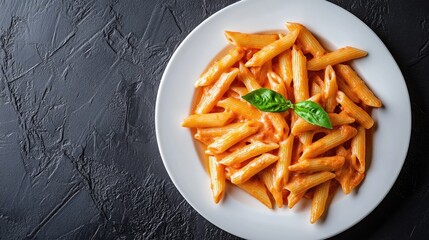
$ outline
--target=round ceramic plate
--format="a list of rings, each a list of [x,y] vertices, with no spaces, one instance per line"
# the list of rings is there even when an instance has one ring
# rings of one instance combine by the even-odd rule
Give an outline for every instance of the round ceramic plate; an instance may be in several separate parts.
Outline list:
[[[159,148],[165,166],[176,187],[193,208],[209,221],[232,234],[248,239],[318,239],[330,237],[349,228],[366,216],[381,202],[393,185],[403,165],[409,145],[411,125],[411,114],[409,97],[403,76],[390,53],[373,31],[357,18],[345,10],[329,2],[317,0],[310,1],[290,0],[248,0],[235,3],[218,12],[199,25],[182,43],[175,52],[167,66],[160,84],[156,105],[156,131]],[[273,31],[287,31],[284,26],[286,21],[302,23],[311,31],[331,50],[346,46],[351,46],[365,50],[369,53],[367,57],[352,62],[354,68],[383,102],[383,108],[374,110],[372,116],[377,123],[373,135],[373,146],[366,176],[358,191],[347,195],[338,192],[332,201],[325,219],[315,224],[309,224],[310,213],[309,205],[304,202],[292,209],[284,208],[271,210],[239,189],[228,185],[225,197],[218,205],[213,202],[209,185],[209,178],[204,165],[200,159],[199,152],[189,129],[181,128],[181,121],[190,114],[195,95],[194,83],[218,53],[228,45],[223,33],[227,30],[251,33]]]

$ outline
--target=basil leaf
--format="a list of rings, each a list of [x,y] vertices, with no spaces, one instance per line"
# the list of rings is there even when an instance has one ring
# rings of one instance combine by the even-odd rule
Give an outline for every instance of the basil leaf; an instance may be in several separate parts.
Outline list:
[[[316,103],[311,101],[304,101],[294,104],[289,100],[285,99],[282,95],[272,90],[264,88],[260,88],[262,89],[255,90],[241,97],[257,108],[262,111],[267,112],[284,112],[290,108],[294,109],[295,113],[300,117],[312,124],[326,128],[332,129],[333,128],[328,115],[322,107]]]
[[[267,112],[283,112],[294,106],[291,101],[286,99],[280,94],[274,91],[265,88],[261,88],[253,91],[241,97],[257,108],[262,111]]]
[[[301,101],[303,102],[296,103],[294,107],[294,110],[297,115],[305,120],[310,123],[319,126],[326,128],[331,129],[333,128],[328,115],[327,113],[321,106],[314,102],[310,101]]]

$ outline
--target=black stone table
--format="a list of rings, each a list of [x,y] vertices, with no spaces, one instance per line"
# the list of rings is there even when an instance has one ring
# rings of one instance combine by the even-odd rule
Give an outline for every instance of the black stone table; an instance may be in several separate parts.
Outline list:
[[[0,239],[235,239],[237,238],[212,225],[193,210],[174,187],[163,166],[157,146],[154,127],[155,100],[161,76],[170,57],[187,34],[206,18],[235,1],[231,0],[168,0],[164,1],[146,0],[0,0]],[[413,116],[412,138],[406,162],[396,183],[382,203],[367,217],[355,226],[332,239],[429,239],[429,153],[429,80],[429,0],[332,0],[337,4],[353,13],[373,29],[390,50],[402,70],[410,93]]]

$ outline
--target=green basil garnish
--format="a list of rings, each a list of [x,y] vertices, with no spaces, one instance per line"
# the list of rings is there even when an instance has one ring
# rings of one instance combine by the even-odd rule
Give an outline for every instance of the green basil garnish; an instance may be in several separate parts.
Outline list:
[[[282,112],[286,111],[290,108],[294,109],[295,113],[300,117],[312,124],[326,128],[332,129],[332,125],[329,118],[327,113],[321,106],[314,102],[310,101],[304,101],[294,104],[289,100],[285,99],[282,95],[272,90],[264,88],[262,88],[253,91],[241,97],[257,108],[262,111],[267,112]]]
[[[286,100],[282,95],[274,91],[265,88],[261,88],[253,91],[241,97],[260,110],[266,112],[283,112],[287,110],[293,106],[292,102],[290,100]]]
[[[310,123],[314,125],[320,126],[326,128],[331,129],[333,128],[328,115],[327,113],[321,106],[314,102],[310,101],[306,100],[308,101],[304,101],[296,103],[294,107],[294,110],[297,115],[305,120]]]

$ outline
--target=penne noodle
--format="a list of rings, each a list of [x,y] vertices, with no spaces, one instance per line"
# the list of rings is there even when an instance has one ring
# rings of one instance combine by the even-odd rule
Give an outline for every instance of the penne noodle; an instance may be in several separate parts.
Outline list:
[[[260,156],[254,159],[246,165],[237,171],[232,175],[231,176],[231,182],[234,184],[240,184],[245,182],[262,170],[264,169],[278,160],[278,157],[274,155],[267,153],[265,153]]]
[[[320,105],[323,105],[322,100],[322,96],[321,94],[317,94],[313,96],[312,96],[308,99],[306,100],[312,101]]]
[[[231,89],[231,90],[239,95],[240,97],[245,95],[248,94],[248,91],[246,87],[233,86],[229,88]]]
[[[288,168],[289,171],[294,171],[302,173],[311,173],[321,171],[332,171],[332,172],[337,170],[343,166],[345,159],[343,156],[332,156],[330,157],[323,157],[311,159],[303,159],[299,162],[293,165],[290,165]]]
[[[226,125],[234,116],[234,114],[230,112],[221,112],[219,113],[194,114],[189,116],[183,120],[182,125],[183,127],[194,128],[218,127],[221,127]]]
[[[334,70],[331,65],[326,66],[325,74],[324,87],[323,91],[324,95],[325,108],[326,112],[330,113],[334,112],[335,109],[337,105],[336,98],[337,93],[338,91],[338,87],[336,79],[336,75]]]
[[[267,168],[260,172],[259,174],[262,181],[265,185],[266,187],[273,197],[275,201],[278,208],[281,208],[283,205],[283,198],[281,190],[282,189],[278,190],[274,187],[274,183],[275,165],[272,165],[272,167]]]
[[[274,208],[273,207],[269,196],[267,192],[267,190],[263,183],[256,179],[253,178],[241,184],[237,184],[238,187],[245,191],[252,196],[262,203],[270,209]]]
[[[239,67],[240,71],[238,75],[238,79],[244,84],[249,92],[252,91],[259,89],[261,86],[256,80],[252,74],[249,70],[249,69],[244,66],[244,63],[240,62]]]
[[[322,128],[316,125],[309,123],[303,119],[302,118],[298,118],[293,126],[291,131],[293,135],[298,135],[305,132],[310,131],[321,130]],[[329,118],[333,127],[337,126],[350,124],[354,122],[356,120],[355,119],[351,117],[344,111],[343,111],[338,114],[336,113],[328,113]]]
[[[214,156],[210,156],[208,157],[209,165],[210,185],[212,192],[213,198],[215,203],[218,203],[223,197],[225,190],[225,170],[223,165],[217,162],[216,158]]]
[[[290,122],[291,120],[291,126],[294,126],[298,120],[299,119],[300,119],[293,110],[291,113],[291,117]]]
[[[357,134],[357,130],[350,126],[346,125],[342,125],[337,129],[330,131],[330,133],[313,143],[309,146],[305,148],[303,153],[301,159],[309,158],[313,158],[318,156],[326,152],[331,149],[336,147],[352,138]]]
[[[211,111],[212,109],[229,88],[231,84],[235,79],[239,71],[235,68],[233,68],[230,72],[226,73],[222,73],[222,74],[217,82],[204,94],[203,95],[197,106],[195,110],[195,113],[200,114],[207,113]]]
[[[209,154],[219,154],[224,152],[235,144],[255,133],[259,130],[260,126],[260,123],[253,121],[249,121],[251,122],[246,122],[245,124],[234,129],[233,129],[215,140],[214,142],[207,146],[207,150],[206,153]]]
[[[248,67],[257,66],[261,66],[266,62],[277,56],[277,55],[290,48],[294,43],[299,33],[299,29],[297,29],[288,33],[287,35],[266,46],[259,51],[260,52],[255,53],[251,59],[246,62],[245,66]]]
[[[337,101],[342,107],[345,112],[346,112],[365,128],[367,129],[371,128],[374,124],[374,121],[368,113],[348,98],[343,92],[339,91],[337,94]]]
[[[245,53],[243,49],[237,48],[233,48],[235,49],[230,50],[227,55],[226,55],[222,58],[214,63],[196,82],[195,87],[199,87],[211,85],[212,84],[218,79],[220,75],[231,67],[243,57]]]
[[[336,180],[340,183],[342,190],[344,194],[348,194],[361,183],[365,175],[364,174],[359,172],[354,169],[351,163],[351,153],[343,147],[339,147],[337,150],[337,155],[341,155],[345,156],[345,163],[342,169],[336,172]]]
[[[238,32],[229,31],[225,31],[225,36],[229,42],[233,45],[237,47],[244,48],[251,48],[260,49],[272,43],[277,40],[279,38],[277,34],[250,34]]]
[[[308,61],[307,64],[307,69],[310,71],[316,71],[324,69],[329,65],[333,66],[337,64],[349,61],[354,59],[361,58],[367,55],[367,52],[356,48],[350,47],[345,47],[343,48],[338,49],[335,51],[326,53],[323,55],[319,57],[315,57]]]
[[[358,103],[360,102],[360,100],[358,96],[347,83],[345,83],[343,79],[341,79],[338,75],[337,78],[337,83],[339,91],[345,92],[344,93],[345,95],[350,98],[353,102]]]
[[[254,54],[259,50],[257,49],[247,49],[245,52],[245,54],[243,58],[243,60],[247,60],[246,61],[252,58],[253,54]]]
[[[313,224],[314,223],[322,216],[325,211],[329,194],[330,184],[331,181],[329,180],[317,186],[316,186],[313,197],[312,202],[310,218],[310,222]]]
[[[289,127],[285,119],[281,113],[266,113],[266,114],[268,117],[274,128],[274,139],[275,137],[276,141],[280,141],[283,137],[283,136],[288,134],[289,130]]]
[[[369,106],[376,107],[381,107],[382,105],[381,101],[375,96],[373,92],[369,89],[365,83],[350,66],[341,64],[338,64],[335,69],[338,73],[345,81],[350,87],[353,91],[362,101],[364,103]]]
[[[365,142],[366,136],[366,131],[364,127],[360,126],[357,128],[358,132],[357,134],[351,141],[351,164],[353,168],[357,171],[361,173],[365,173],[365,164],[366,140]]]
[[[283,81],[275,72],[271,71],[267,73],[268,79],[272,90],[278,92],[276,93],[280,93],[285,99],[288,99],[286,86],[285,85]]]
[[[199,135],[197,132],[195,135],[194,133],[194,138],[200,142],[204,145],[206,146],[212,143],[217,139],[215,138],[210,137],[206,137]]]
[[[320,43],[308,29],[302,25],[298,23],[295,23],[289,22],[286,24],[290,31],[297,29],[301,29],[299,35],[298,34],[298,39],[302,45],[304,51],[309,52],[314,56],[312,57],[317,57],[321,56],[326,52],[322,45]]]
[[[235,165],[235,164],[243,162],[251,158],[273,150],[278,148],[279,146],[278,144],[274,143],[264,143],[260,141],[256,141],[241,148],[235,151],[221,160],[220,161],[221,164],[229,166]]]
[[[227,150],[227,151],[222,154],[225,154],[222,158],[218,159],[220,161],[221,160],[230,154],[248,145],[248,139],[250,138],[245,138],[245,139],[239,142]],[[241,163],[237,163],[237,164],[232,165],[232,167],[237,168],[239,168],[243,166]]]
[[[306,132],[302,133],[298,136],[299,140],[303,146],[304,147],[308,146],[313,142],[313,138],[316,133],[317,132],[311,131]]]
[[[299,162],[299,160],[302,155],[304,148],[303,144],[301,142],[298,138],[295,138],[295,140],[293,144],[294,148],[293,148],[291,164],[292,165],[298,162]]]
[[[301,176],[295,178],[285,186],[286,189],[293,193],[297,194],[304,193],[309,189],[322,183],[334,178],[335,174],[330,172],[324,171],[325,172],[320,172],[309,175]]]
[[[276,133],[276,130],[272,122],[269,117],[272,113],[263,113],[261,119],[262,127],[258,134],[252,137],[256,137],[258,139],[265,142],[278,142],[278,137],[277,139],[276,134],[281,134],[283,133],[279,132]],[[248,141],[252,141],[254,139],[252,138],[253,139]]]
[[[235,91],[230,88],[223,96],[225,98],[229,98],[229,97],[237,99],[240,99],[241,97],[241,95],[240,95]],[[247,93],[247,89],[245,89],[246,91]],[[214,110],[217,111],[217,110],[218,109]]]
[[[283,80],[284,81],[286,86],[289,87],[291,86],[292,81],[293,77],[292,70],[292,53],[290,49],[289,49],[278,55],[278,59],[279,73],[280,76]]]
[[[279,143],[278,158],[279,156],[279,158],[276,164],[276,171],[274,179],[274,184],[276,191],[280,191],[283,186],[288,182],[289,178],[289,171],[288,166],[290,165],[292,158],[292,152],[293,148],[294,136],[291,134],[289,137]]]
[[[197,132],[195,135],[201,138],[214,138],[219,137],[230,131],[232,129],[245,124],[246,123],[233,123],[222,127],[204,128],[199,128],[198,127]]]
[[[317,75],[313,75],[311,78],[310,95],[313,96],[319,94],[323,94],[324,90],[324,83],[322,79]]]
[[[299,50],[295,45],[292,50],[292,68],[293,78],[294,92],[294,96],[295,102],[298,102],[306,100],[309,98],[309,91],[307,71],[306,64],[306,58],[302,52],[303,51]]]
[[[294,207],[296,203],[303,198],[306,192],[305,191],[300,193],[290,192],[290,193],[287,198],[288,204],[288,208],[290,208],[290,209]]]
[[[265,85],[268,79],[267,77],[267,73],[270,71],[272,71],[272,60],[268,61],[261,66],[259,67],[251,67],[250,70],[254,76],[256,80],[261,86]]]
[[[347,158],[351,156],[351,154],[350,150],[346,149],[344,146],[340,146],[336,148],[336,155],[345,157],[346,160],[348,159]],[[344,166],[348,165],[347,160],[346,163]]]
[[[338,177],[338,180],[342,188],[342,190],[344,194],[348,194],[360,184],[364,178],[365,175],[362,173],[355,171],[350,167],[342,174],[342,175]]]
[[[231,97],[219,101],[216,105],[230,111],[231,111],[248,119],[260,120],[258,119],[260,119],[262,115],[260,111],[246,102],[238,99],[232,98]]]

